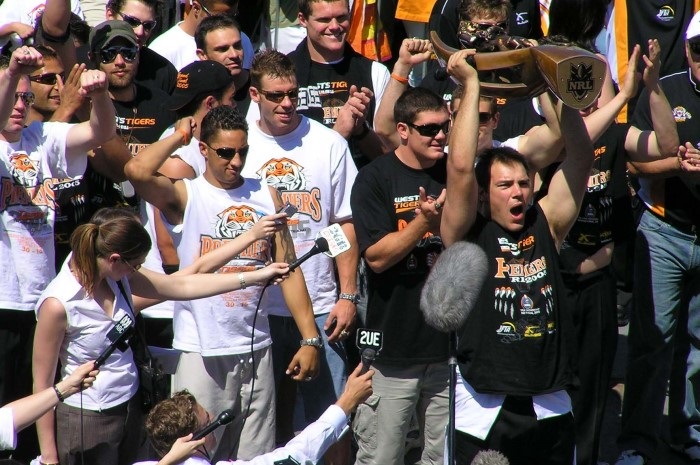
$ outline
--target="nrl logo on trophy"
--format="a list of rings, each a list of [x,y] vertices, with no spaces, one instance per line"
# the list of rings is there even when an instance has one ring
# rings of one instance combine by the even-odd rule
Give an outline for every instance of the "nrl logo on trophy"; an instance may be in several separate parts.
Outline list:
[[[488,41],[486,49],[495,51],[479,51],[469,59],[478,72],[481,83],[481,93],[487,96],[507,98],[524,97],[534,97],[549,89],[566,105],[578,109],[588,108],[597,98],[601,90],[606,68],[604,61],[593,53],[578,47],[567,45],[530,45],[526,40],[503,35],[495,37]],[[435,31],[430,31],[430,39],[440,64],[444,67],[450,56],[458,50],[445,44]]]

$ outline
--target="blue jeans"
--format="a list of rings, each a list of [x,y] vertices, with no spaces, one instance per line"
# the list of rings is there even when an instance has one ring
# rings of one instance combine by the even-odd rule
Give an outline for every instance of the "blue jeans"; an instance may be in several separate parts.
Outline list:
[[[618,440],[621,450],[634,449],[649,455],[653,453],[658,441],[667,385],[669,379],[669,416],[672,443],[686,446],[686,451],[694,456],[692,444],[700,445],[700,415],[696,399],[700,399],[700,307],[700,240],[694,230],[683,231],[658,218],[651,212],[645,211],[638,226],[635,260],[634,294],[635,308],[630,320],[629,337],[629,356],[622,416],[622,431]]]

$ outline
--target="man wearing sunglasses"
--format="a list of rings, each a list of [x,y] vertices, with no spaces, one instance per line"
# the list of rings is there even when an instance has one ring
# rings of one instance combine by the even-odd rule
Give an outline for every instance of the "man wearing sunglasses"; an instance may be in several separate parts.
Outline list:
[[[238,458],[249,459],[274,448],[275,401],[268,319],[256,314],[261,296],[262,288],[241,283],[241,291],[189,302],[176,303],[174,321],[174,348],[182,351],[174,381],[174,390],[189,389],[207,410],[217,412],[233,407],[241,415],[249,413],[244,424],[235,421],[226,427],[217,449],[211,454],[215,461],[236,454]],[[283,206],[276,190],[256,180],[241,176],[249,150],[248,127],[244,118],[228,105],[221,105],[209,111],[201,123],[199,149],[206,162],[205,173],[194,179],[172,180],[158,172],[164,162],[178,148],[189,143],[193,135],[195,123],[192,117],[180,119],[173,134],[149,146],[126,164],[125,172],[140,196],[159,209],[168,223],[179,230],[175,240],[182,267],[186,266],[195,258],[249,230],[262,216],[272,214]],[[294,316],[304,342],[286,362],[286,367],[296,380],[313,379],[318,372],[320,353],[318,346],[319,337],[303,275],[295,272],[279,287]],[[236,279],[239,271],[264,266],[267,259],[291,263],[295,256],[293,243],[286,226],[279,233],[261,238],[222,269]],[[279,288],[272,285],[265,293]]]
[[[135,81],[135,77],[139,64],[139,55],[138,40],[131,26],[124,21],[110,20],[100,24],[91,31],[89,44],[91,60],[98,68],[106,73],[109,81],[109,93],[117,113],[117,131],[133,155],[149,144],[158,140],[163,131],[175,122],[175,115],[164,106],[170,96],[159,89],[145,86]]]
[[[300,97],[295,67],[290,58],[273,49],[256,54],[251,71],[251,98],[259,113],[259,120],[251,124],[249,138],[251,149],[243,174],[280,190],[283,200],[297,207],[299,211],[288,221],[296,250],[303,251],[311,249],[319,231],[332,224],[340,224],[351,244],[355,244],[349,201],[349,193],[357,172],[345,140],[340,134],[311,119],[297,113],[296,108]],[[306,422],[314,421],[341,394],[346,377],[346,355],[343,343],[353,331],[358,300],[356,278],[358,259],[357,247],[353,245],[351,249],[335,258],[339,280],[334,278],[334,260],[323,254],[316,255],[301,265],[312,300],[317,324],[323,338],[323,366],[320,379],[299,385],[304,401]],[[289,311],[278,290],[270,289],[268,296],[274,363],[278,385],[291,384],[285,375],[286,357],[298,349],[300,339]],[[280,434],[293,434],[291,423],[293,413],[280,411]],[[288,400],[278,402],[280,409],[294,404]],[[345,463],[341,457],[332,463]]]
[[[139,48],[139,64],[135,79],[139,83],[152,87],[158,88],[169,94],[174,90],[177,73],[177,70],[173,64],[154,50],[148,47],[149,40],[157,24],[156,17],[156,10],[159,4],[157,0],[111,0],[107,3],[106,14],[106,20],[121,20],[126,22],[132,27],[137,39]]]
[[[446,170],[444,149],[450,132],[450,116],[441,97],[428,89],[410,88],[398,99],[394,108],[396,131],[400,137],[400,145],[395,151],[382,156],[362,169],[352,189],[351,206],[360,250],[369,268],[367,279],[368,293],[366,327],[382,331],[384,336],[383,348],[373,366],[375,373],[374,396],[360,406],[353,426],[359,446],[356,464],[377,464],[398,465],[404,463],[405,445],[404,438],[416,409],[420,410],[419,426],[422,433],[421,464],[443,464],[444,434],[448,409],[448,337],[426,325],[419,308],[422,286],[442,248],[439,232],[442,205],[445,201],[445,182]]]
[[[98,70],[81,75],[81,95],[93,100],[89,121],[77,124],[35,122],[25,127],[29,108],[34,101],[28,77],[43,66],[43,58],[34,48],[19,47],[9,59],[3,57],[0,63],[0,148],[2,155],[0,164],[1,178],[0,191],[5,201],[0,208],[3,243],[0,255],[5,272],[0,291],[0,353],[1,373],[0,404],[31,393],[31,368],[32,336],[35,325],[34,307],[41,291],[54,276],[54,224],[57,208],[51,187],[63,179],[81,174],[86,170],[87,151],[107,141],[115,132],[113,107],[107,93],[106,76]],[[29,461],[29,456],[18,452],[17,456]]]

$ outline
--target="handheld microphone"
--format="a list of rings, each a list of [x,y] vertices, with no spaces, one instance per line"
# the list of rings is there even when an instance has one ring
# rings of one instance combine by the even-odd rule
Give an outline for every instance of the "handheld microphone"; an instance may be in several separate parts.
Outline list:
[[[295,269],[308,259],[320,253],[323,253],[332,258],[350,249],[351,245],[339,224],[333,224],[321,230],[317,236],[313,247],[301,257],[290,264],[290,272]]]
[[[228,409],[221,412],[215,420],[200,430],[194,433],[192,440],[198,440],[203,438],[212,432],[219,427],[227,424],[231,422],[234,418],[234,413],[232,409]]]
[[[449,333],[460,329],[475,306],[488,271],[488,263],[486,255],[479,246],[471,242],[459,241],[442,252],[434,264],[421,292],[420,307],[426,322],[430,326],[441,332]]]
[[[363,366],[360,375],[366,373],[371,365],[378,355],[382,348],[383,344],[383,333],[379,330],[373,330],[365,328],[360,328],[357,330],[356,341],[356,345],[360,351],[362,364]]]
[[[121,319],[107,334],[107,338],[110,342],[109,346],[101,353],[95,361],[95,369],[99,368],[115,350],[118,347],[123,353],[128,347],[128,340],[132,334],[134,329],[134,324],[132,318],[128,315],[124,315]]]
[[[329,245],[327,240],[322,237],[318,237],[315,241],[314,245],[309,251],[289,265],[289,271],[292,271],[298,267],[307,260],[313,256],[323,252],[327,252],[329,249]]]
[[[471,463],[471,465],[510,465],[510,461],[501,453],[497,451],[493,450],[483,450],[478,452]]]

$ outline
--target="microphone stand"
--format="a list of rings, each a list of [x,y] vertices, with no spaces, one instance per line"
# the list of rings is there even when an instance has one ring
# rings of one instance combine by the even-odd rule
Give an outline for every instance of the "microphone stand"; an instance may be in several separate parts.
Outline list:
[[[457,359],[456,355],[457,341],[456,331],[449,332],[449,351],[448,366],[450,371],[449,376],[449,392],[448,397],[449,407],[446,442],[447,440],[447,465],[456,465],[455,458],[455,412],[456,408],[455,404],[457,376]]]

